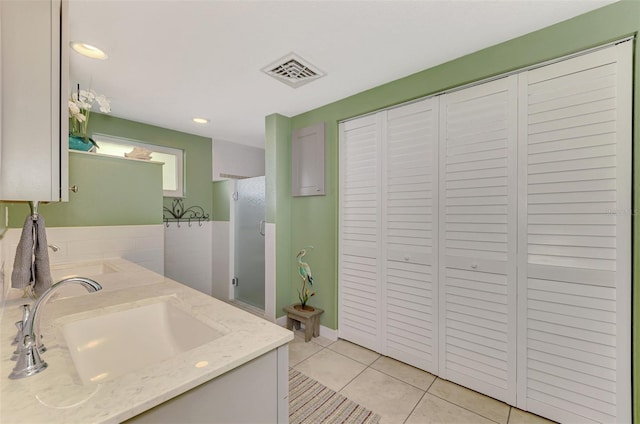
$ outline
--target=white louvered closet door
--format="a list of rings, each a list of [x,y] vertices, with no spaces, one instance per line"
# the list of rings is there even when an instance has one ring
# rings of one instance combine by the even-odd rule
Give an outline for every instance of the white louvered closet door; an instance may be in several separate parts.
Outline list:
[[[381,289],[379,281],[380,211],[380,182],[381,158],[380,151],[381,114],[375,114],[340,123],[340,225],[339,244],[340,248],[339,261],[339,331],[340,337],[376,351],[380,351],[381,315],[379,308]]]
[[[383,216],[384,276],[382,304],[384,332],[383,341],[386,347],[383,353],[396,359],[437,374],[437,301],[437,256],[437,180],[438,158],[437,150],[438,118],[438,98],[430,98],[383,112],[386,117],[383,135]]]
[[[440,105],[440,235],[440,301],[439,368],[440,376],[514,405],[516,398],[516,299],[517,169],[517,76],[511,76],[441,96]]]
[[[520,184],[519,259],[518,406],[561,422],[631,422],[630,368],[631,242],[631,41],[520,74],[520,112],[519,180]]]

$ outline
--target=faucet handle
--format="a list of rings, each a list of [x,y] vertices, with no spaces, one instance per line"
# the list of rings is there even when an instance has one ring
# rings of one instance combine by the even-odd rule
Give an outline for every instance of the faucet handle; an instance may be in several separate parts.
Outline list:
[[[31,312],[29,303],[21,305],[22,309],[22,320],[15,322],[15,324],[18,330],[16,335],[11,345],[18,345],[18,347],[14,353],[13,352],[12,360],[15,360],[20,350],[21,343],[24,339],[25,333],[24,328]],[[36,339],[37,349],[40,353],[44,353],[47,349],[41,341]]]
[[[18,329],[18,331],[11,345],[15,345],[22,340],[23,336],[23,328],[29,316],[30,311],[30,307],[28,304],[24,304],[20,306],[24,309],[22,309],[22,320],[15,323],[15,324]]]
[[[10,379],[17,379],[36,374],[46,369],[47,365],[40,357],[36,343],[29,335],[26,334],[21,344],[22,345],[23,353],[18,357],[17,362],[13,370],[9,376]]]
[[[12,341],[11,345],[17,345],[19,341],[21,336],[24,323],[23,321],[18,321],[16,322],[15,323],[15,327],[16,326],[18,330],[16,336],[15,336],[13,341]]]

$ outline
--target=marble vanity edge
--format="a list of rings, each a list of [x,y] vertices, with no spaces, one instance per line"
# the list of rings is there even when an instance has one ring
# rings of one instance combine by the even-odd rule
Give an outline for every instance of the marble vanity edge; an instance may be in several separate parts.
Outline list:
[[[229,352],[233,357],[221,354],[221,349],[232,348],[213,341],[169,359],[97,386],[96,392],[101,391],[102,395],[92,400],[92,394],[83,406],[70,410],[41,407],[34,400],[7,404],[1,400],[2,418],[8,418],[14,422],[30,422],[65,423],[78,422],[116,423],[128,419],[192,389],[293,340],[292,332],[220,301],[122,259],[114,260],[124,270],[117,273],[104,274],[104,281],[121,281],[127,279],[134,279],[143,285],[121,285],[110,291],[109,284],[105,283],[105,291],[99,296],[91,295],[59,300],[51,304],[52,321],[79,312],[65,309],[98,310],[102,308],[132,302],[126,299],[128,293],[136,293],[133,302],[146,298],[162,297],[173,291],[184,302],[194,308],[194,316],[208,316],[213,319],[222,314],[227,316],[223,325],[230,326],[234,335],[225,342],[241,344],[240,348]],[[16,382],[8,379],[5,375],[0,375],[3,396],[20,400],[10,389],[28,387],[31,393],[39,391],[33,386],[42,385],[44,390],[54,390],[55,377],[63,377],[67,385],[71,375],[75,375],[75,369],[56,369],[52,367],[39,375]],[[1,371],[7,375],[14,363],[8,361],[9,342],[21,300],[13,298],[1,311],[0,326],[2,333],[2,364]],[[220,362],[196,370],[192,365],[198,358],[221,358]],[[33,417],[24,412],[29,410],[38,411]],[[49,322],[49,331],[57,324]],[[64,362],[58,358],[58,368]],[[75,389],[87,389],[76,385]],[[251,331],[237,327],[245,326]],[[101,276],[94,276],[99,282]]]

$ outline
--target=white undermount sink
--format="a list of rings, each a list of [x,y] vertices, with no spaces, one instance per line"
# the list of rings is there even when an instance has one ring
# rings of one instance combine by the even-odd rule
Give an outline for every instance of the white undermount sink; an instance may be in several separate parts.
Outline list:
[[[167,300],[67,323],[63,325],[62,330],[76,369],[83,383],[88,384],[106,381],[164,360],[224,336],[224,332],[213,328],[180,309]]]
[[[55,282],[59,281],[63,279],[75,276],[92,276],[117,272],[118,270],[115,266],[107,262],[101,261],[92,261],[90,262],[73,263],[52,265],[51,270],[52,280]]]

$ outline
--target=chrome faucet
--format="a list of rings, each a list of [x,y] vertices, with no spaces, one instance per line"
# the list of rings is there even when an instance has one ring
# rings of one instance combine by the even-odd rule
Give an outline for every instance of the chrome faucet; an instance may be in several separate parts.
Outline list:
[[[53,252],[57,252],[60,248],[57,245],[53,244],[48,244],[48,246]]]
[[[36,302],[26,321],[23,325],[18,346],[18,355],[17,362],[13,370],[9,376],[10,379],[18,379],[30,376],[45,370],[48,364],[41,359],[37,346],[40,338],[40,310],[56,290],[61,287],[71,283],[76,283],[80,284],[90,292],[95,292],[102,289],[101,285],[95,281],[84,277],[71,277],[60,281],[49,288],[44,292]]]

